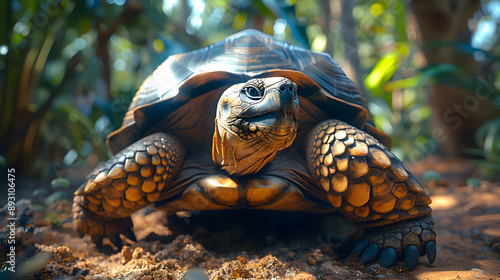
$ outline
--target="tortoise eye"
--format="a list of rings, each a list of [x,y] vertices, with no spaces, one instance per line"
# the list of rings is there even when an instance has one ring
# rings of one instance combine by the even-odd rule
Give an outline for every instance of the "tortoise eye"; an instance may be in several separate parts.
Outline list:
[[[250,99],[257,100],[262,98],[262,94],[260,93],[258,89],[252,86],[249,86],[243,89],[245,93]]]

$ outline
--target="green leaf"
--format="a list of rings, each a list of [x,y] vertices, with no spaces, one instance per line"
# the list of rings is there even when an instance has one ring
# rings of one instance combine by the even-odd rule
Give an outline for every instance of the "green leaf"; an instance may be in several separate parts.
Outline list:
[[[93,131],[94,126],[91,120],[72,105],[70,104],[62,104],[57,107],[56,111],[59,111],[64,113],[68,116],[71,121],[77,122],[83,125],[84,129],[88,131]]]
[[[44,196],[48,194],[48,191],[47,190],[43,188],[38,188],[40,189],[37,189],[32,193],[33,197],[40,196],[38,195],[42,195]]]
[[[488,141],[492,142],[495,136],[500,137],[500,130],[499,132],[500,124],[500,118],[496,118],[496,119],[491,120],[484,124],[476,131],[475,138],[476,142],[480,147],[484,147],[485,145],[492,145],[492,143],[486,143]]]
[[[422,80],[420,81],[424,81],[428,78],[432,77],[436,77],[443,74],[455,73],[459,73],[462,72],[462,68],[453,64],[442,63],[438,64],[433,64],[421,69],[420,71],[423,75],[421,76]]]
[[[40,212],[44,212],[46,210],[46,206],[45,205],[37,204],[33,204],[32,206],[34,210]]]
[[[485,158],[485,154],[483,150],[479,149],[469,148],[465,148],[464,151],[467,154],[477,156],[484,158]]]
[[[428,50],[437,49],[445,47],[448,47],[455,50],[458,50],[465,53],[471,54],[480,53],[486,57],[486,59],[493,61],[499,61],[500,57],[496,56],[489,52],[485,51],[484,50],[472,47],[469,43],[467,43],[456,41],[431,41],[433,42],[428,42],[423,44],[422,47],[423,50]]]
[[[383,55],[379,60],[373,69],[364,80],[365,87],[373,92],[374,96],[381,96],[382,94],[381,88],[382,84],[389,80],[396,71],[400,60],[400,56],[397,51],[392,51]]]
[[[384,91],[391,92],[397,89],[403,89],[416,87],[421,81],[423,75],[419,73],[414,77],[398,80],[392,81],[385,83],[383,87]]]
[[[65,188],[69,188],[70,187],[70,183],[68,179],[64,178],[57,178],[53,180],[52,180],[51,184],[53,188],[61,187]]]
[[[62,222],[58,221],[59,215],[59,213],[54,211],[55,212],[50,212],[46,214],[47,219],[55,226],[58,227],[62,225]]]
[[[434,181],[439,182],[442,178],[441,174],[435,171],[431,170],[426,172],[423,174],[423,179],[424,183],[428,183],[432,180],[436,180]]]
[[[44,202],[46,206],[48,206],[58,201],[64,200],[68,198],[67,197],[66,192],[60,191],[58,191],[50,195],[46,198]]]
[[[423,68],[413,77],[389,82],[384,85],[384,90],[389,92],[396,89],[402,89],[416,87],[434,83],[458,87],[465,87],[472,90],[476,90],[477,87],[481,85],[479,81],[475,82],[468,78],[464,77],[465,69],[452,64],[440,63],[442,64],[436,64]]]
[[[405,1],[401,0],[400,0],[393,2],[395,14],[395,17],[397,21],[396,28],[397,28],[396,37],[399,42],[407,41],[406,23],[407,21],[405,11]]]
[[[262,0],[252,0],[253,6],[257,8],[260,14],[264,15],[263,16],[271,18],[275,16],[274,15],[272,11],[264,4]],[[272,4],[274,4],[273,2]]]
[[[480,181],[477,179],[473,178],[469,178],[466,183],[468,187],[473,188],[478,188],[480,185]]]

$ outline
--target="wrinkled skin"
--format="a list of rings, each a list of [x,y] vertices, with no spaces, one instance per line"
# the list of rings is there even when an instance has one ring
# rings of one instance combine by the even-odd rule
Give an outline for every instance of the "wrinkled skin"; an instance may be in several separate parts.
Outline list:
[[[278,151],[290,146],[295,138],[298,126],[299,108],[296,84],[285,78],[278,77],[264,79],[253,79],[244,84],[237,84],[225,91],[219,100],[217,109],[216,130],[214,134],[214,143],[212,149],[213,158],[214,162],[231,175],[244,175],[258,172],[262,167],[272,159]]]
[[[165,201],[169,210],[200,210],[244,208],[315,211],[320,208],[337,209],[350,221],[365,229],[365,236],[354,248],[354,252],[362,252],[361,261],[366,264],[378,260],[383,267],[392,266],[396,260],[404,260],[409,270],[414,269],[420,256],[427,255],[429,262],[433,262],[436,254],[435,231],[429,206],[430,198],[408,170],[386,147],[369,134],[342,121],[331,119],[320,122],[305,136],[304,144],[294,141],[299,132],[300,107],[296,84],[283,76],[250,80],[245,83],[233,85],[223,92],[218,102],[211,150],[211,160],[204,162],[205,155],[188,155],[184,146],[174,133],[158,132],[137,141],[94,170],[75,194],[73,209],[76,229],[80,235],[89,234],[98,246],[106,236],[117,246],[121,247],[120,233],[135,242],[130,215],[151,203]],[[181,188],[181,198],[174,198],[175,193],[169,191]],[[304,193],[320,198],[315,202],[305,198]],[[292,181],[292,176],[304,176],[301,180]],[[312,182],[311,185],[301,185],[296,182]],[[203,201],[203,208],[199,208],[199,201]]]

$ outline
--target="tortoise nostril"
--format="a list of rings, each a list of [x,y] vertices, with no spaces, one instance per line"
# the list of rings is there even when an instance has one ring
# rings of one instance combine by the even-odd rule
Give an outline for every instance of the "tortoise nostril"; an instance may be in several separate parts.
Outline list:
[[[294,86],[290,84],[286,83],[288,84],[281,85],[279,89],[280,93],[283,94],[288,93],[294,95],[295,95],[294,90]]]

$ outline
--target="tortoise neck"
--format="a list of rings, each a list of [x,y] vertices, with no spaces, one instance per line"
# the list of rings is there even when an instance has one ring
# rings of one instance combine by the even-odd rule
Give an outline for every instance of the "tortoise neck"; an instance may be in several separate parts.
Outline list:
[[[212,158],[215,163],[231,175],[237,175],[239,176],[256,173],[263,168],[266,164],[272,160],[278,151],[287,147],[293,142],[293,137],[288,141],[272,144],[262,139],[253,139],[249,140],[240,138],[215,118],[215,131],[213,136],[212,153]]]

